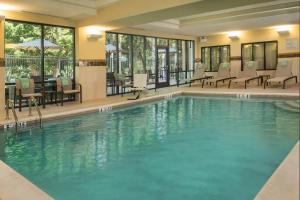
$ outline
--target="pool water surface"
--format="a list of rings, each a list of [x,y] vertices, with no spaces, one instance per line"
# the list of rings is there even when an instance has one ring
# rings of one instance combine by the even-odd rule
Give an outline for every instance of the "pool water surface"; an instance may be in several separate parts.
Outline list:
[[[75,117],[46,122],[43,129],[33,128],[17,135],[9,132],[0,133],[0,159],[23,175],[54,198],[60,200],[80,200],[84,199],[93,200],[117,200],[121,199],[132,200],[200,200],[252,200],[299,139],[299,114],[276,108],[275,103],[283,100],[264,100],[260,99],[244,100],[230,98],[194,97],[188,96],[154,102],[108,112],[87,114]]]

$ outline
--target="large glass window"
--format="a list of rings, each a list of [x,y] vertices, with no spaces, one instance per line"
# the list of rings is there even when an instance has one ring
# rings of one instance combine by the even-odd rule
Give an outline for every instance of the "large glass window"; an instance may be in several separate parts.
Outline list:
[[[6,70],[6,83],[14,83],[16,78],[31,78],[39,83],[44,79],[46,81],[49,79],[61,76],[73,78],[74,74],[74,28],[52,26],[7,20],[5,23],[5,48]],[[44,29],[44,35],[42,35],[42,29]],[[42,40],[44,48],[42,50]],[[43,56],[45,60],[41,60]]]
[[[226,62],[230,62],[230,46],[228,45],[225,45],[221,46],[201,47],[201,55],[202,63],[204,63],[207,71],[215,72],[218,71],[220,63]]]
[[[272,41],[268,42],[260,42],[252,43],[242,44],[242,67],[244,66],[247,61],[257,61],[258,64],[257,69],[260,70],[276,69],[277,61],[277,41]]]
[[[132,75],[131,74],[132,67],[131,60],[131,39],[130,35],[119,34],[118,37],[119,37],[118,41],[119,41],[118,45],[119,53],[118,65],[119,69],[118,68],[118,73],[123,75],[127,77]]]
[[[41,80],[42,70],[41,72],[42,67],[41,58],[42,60],[41,41],[42,35],[41,33],[42,29],[41,25],[32,24],[28,23],[23,23],[12,21],[5,21],[5,54],[6,76],[6,83],[14,83],[16,79],[23,78],[28,78],[33,77],[33,78]],[[32,45],[29,44],[32,43]]]
[[[195,59],[193,51],[194,53],[194,42],[190,41],[185,42],[187,43],[187,67],[188,65],[187,70],[187,75],[186,73],[187,78],[191,78],[193,74],[194,68],[194,61]]]
[[[134,74],[139,73],[146,73],[146,67],[144,51],[145,50],[144,45],[144,37],[142,36],[133,36],[133,72]]]
[[[176,85],[178,79],[182,83],[187,77],[191,77],[194,69],[194,56],[195,46],[194,41],[181,40],[177,39],[158,38],[138,35],[131,35],[129,34],[106,32],[106,49],[108,72],[117,72],[132,80],[134,73],[148,73],[148,88],[155,88],[156,76],[156,68],[157,62],[156,49],[158,46],[169,47],[169,55],[168,59],[169,63],[169,85]],[[119,87],[114,88],[113,84],[108,83],[108,95],[114,94],[118,94],[122,91],[117,88]],[[107,80],[111,80],[108,78],[113,74],[110,73]]]
[[[117,34],[111,33],[107,33],[106,36],[106,60],[108,68],[108,72],[117,72],[117,49],[118,43],[117,38]]]
[[[45,91],[46,97],[46,102],[52,103],[55,85],[55,78],[60,77],[66,77],[74,80],[75,66],[75,42],[74,44],[75,33],[74,28],[40,24],[35,23],[6,20],[5,23],[5,58],[6,74],[5,79],[8,91],[9,98],[13,98],[13,92],[16,79],[25,78],[30,78],[34,80],[35,84],[35,90],[40,92]]]
[[[44,42],[45,40],[44,49],[44,72],[45,80],[61,76],[66,77],[73,78],[74,72],[74,29],[70,28],[59,27],[51,26],[44,26]]]
[[[148,80],[149,88],[154,88],[155,86],[155,81],[156,75],[155,77],[156,69],[156,62],[155,64],[156,58],[156,54],[155,50],[156,47],[155,42],[155,38],[150,37],[146,37],[145,43],[146,49],[145,48],[146,58],[146,68],[148,76]]]

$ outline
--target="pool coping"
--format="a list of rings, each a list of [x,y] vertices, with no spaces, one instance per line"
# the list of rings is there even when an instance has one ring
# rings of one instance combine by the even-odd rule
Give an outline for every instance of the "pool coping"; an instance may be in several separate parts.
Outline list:
[[[38,187],[16,171],[2,161],[0,159],[0,199],[3,200],[19,200],[23,199],[38,200],[55,200],[52,197]]]
[[[78,115],[88,113],[99,112],[117,108],[122,108],[139,104],[155,101],[155,100],[170,99],[177,96],[195,95],[202,96],[222,96],[231,97],[246,98],[250,97],[255,98],[266,98],[295,99],[299,99],[299,93],[260,93],[250,92],[252,93],[244,92],[219,92],[211,91],[213,92],[205,91],[178,91],[174,92],[146,97],[133,101],[126,101],[98,106],[94,106],[87,108],[83,108],[70,111],[66,111],[53,114],[48,114],[43,116],[43,120],[47,121],[50,120],[55,120],[59,118],[64,118]],[[37,199],[44,200],[52,200],[53,198],[35,185],[16,171],[2,161],[0,159],[0,200],[8,200],[29,199],[33,200]],[[278,172],[277,171],[282,169],[282,167],[286,162],[290,162],[290,157],[291,151],[286,157],[260,190],[258,195],[264,190],[265,192],[267,185]],[[38,119],[35,117],[28,117],[21,120],[30,123],[32,123]],[[260,198],[256,197],[255,200],[266,200],[266,198]],[[299,150],[299,141],[297,144],[291,149],[294,149],[298,145]],[[3,128],[5,124],[0,124],[0,128],[4,129]],[[11,188],[8,188],[10,184]],[[16,194],[16,190],[19,191]]]
[[[186,91],[180,90],[182,91],[177,91],[169,93],[156,95],[147,97],[144,97],[140,99],[123,101],[115,103],[96,106],[92,106],[87,108],[83,108],[67,111],[60,112],[53,114],[49,114],[43,115],[43,121],[47,121],[70,117],[89,113],[100,112],[101,109],[105,110],[109,110],[113,109],[126,107],[139,104],[155,101],[155,100],[168,99],[172,98],[176,96],[185,96],[189,95],[198,96],[205,96],[234,97],[243,99],[246,98],[256,98],[285,99],[289,100],[294,99],[299,99],[299,93],[272,93],[246,92],[238,92],[232,91],[234,92],[206,91]],[[25,122],[26,124],[30,124],[34,123],[38,121],[38,116],[27,117],[23,118],[18,122]],[[14,120],[9,120],[0,123],[0,130],[3,130],[6,125],[12,125]]]
[[[286,157],[281,163],[264,185],[256,196],[254,200],[285,200],[283,199],[290,200],[299,200],[299,140],[291,150]]]

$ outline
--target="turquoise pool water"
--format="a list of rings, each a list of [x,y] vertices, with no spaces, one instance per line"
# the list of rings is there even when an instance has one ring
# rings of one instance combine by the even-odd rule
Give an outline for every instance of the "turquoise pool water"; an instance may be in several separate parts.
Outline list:
[[[17,135],[8,132],[0,134],[0,152],[2,160],[58,200],[97,200],[101,199],[106,200],[183,200],[252,200],[276,168],[285,157],[299,138],[299,118],[298,114],[279,109],[275,105],[280,100],[242,100],[225,98],[178,97],[171,100],[165,100],[113,111],[106,113],[96,113],[44,123],[44,129],[35,128]]]

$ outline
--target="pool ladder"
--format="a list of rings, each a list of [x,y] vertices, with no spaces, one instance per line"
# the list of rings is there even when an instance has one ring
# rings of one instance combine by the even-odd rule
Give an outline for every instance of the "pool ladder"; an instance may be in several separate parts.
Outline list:
[[[9,99],[6,102],[6,119],[8,120],[10,119],[9,114],[9,109],[11,106],[12,114],[13,112],[14,122],[16,132],[18,132],[18,128],[20,125],[21,127],[23,123],[20,123],[15,109],[14,102],[13,100]],[[39,124],[41,129],[42,127],[42,114],[37,103],[36,99],[34,97],[30,97],[28,102],[29,104],[29,116],[33,116],[32,113],[32,105],[34,105],[38,114],[39,120]]]

